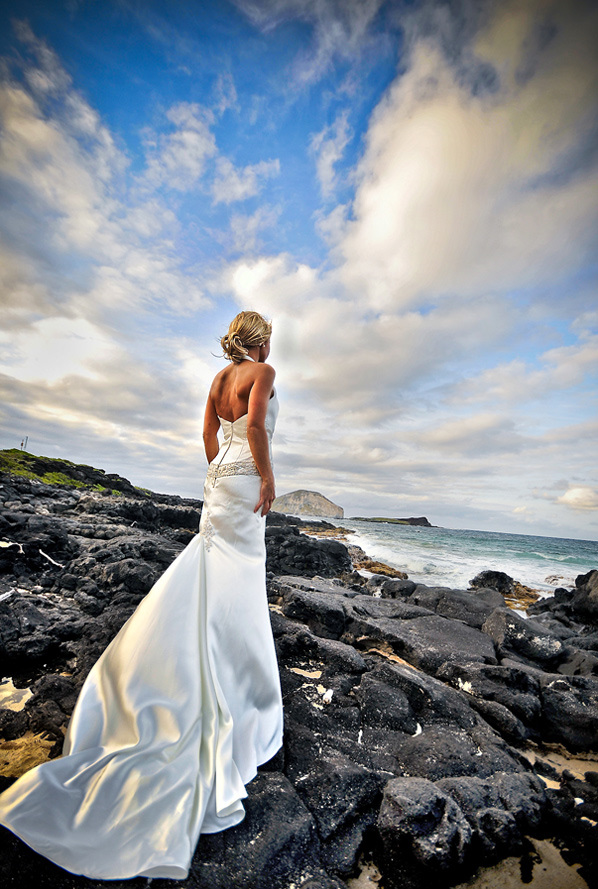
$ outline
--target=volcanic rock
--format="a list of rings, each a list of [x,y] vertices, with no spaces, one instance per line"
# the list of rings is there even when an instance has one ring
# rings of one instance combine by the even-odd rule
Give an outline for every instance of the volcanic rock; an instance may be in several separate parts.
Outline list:
[[[388,888],[427,889],[431,882],[439,889],[471,875],[479,866],[521,850],[527,836],[560,834],[583,865],[587,881],[594,879],[598,784],[595,770],[582,778],[555,774],[523,753],[554,743],[581,756],[598,750],[598,631],[594,608],[598,571],[581,576],[574,590],[562,590],[530,607],[530,622],[505,607],[505,594],[488,575],[469,591],[424,586],[407,579],[355,575],[344,543],[305,535],[300,519],[271,513],[267,521],[268,594],[284,699],[285,733],[283,749],[248,786],[247,818],[236,828],[200,839],[188,880],[175,882],[179,886],[237,889],[343,889],[364,854],[374,859]],[[58,756],[70,713],[89,669],[155,581],[196,531],[202,503],[127,489],[118,494],[46,484],[5,474],[0,485],[0,654],[3,674],[33,693],[21,710],[0,709],[0,753],[23,738],[43,735],[50,756]],[[64,888],[65,873],[33,852],[6,830],[0,830],[0,884]],[[69,874],[68,886],[99,889],[104,883]],[[147,880],[112,881],[115,889],[140,889]],[[157,880],[155,889],[175,883]]]

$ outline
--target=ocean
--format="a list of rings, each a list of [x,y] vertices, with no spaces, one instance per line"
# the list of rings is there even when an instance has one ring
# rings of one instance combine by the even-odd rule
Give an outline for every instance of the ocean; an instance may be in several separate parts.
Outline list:
[[[598,542],[592,541],[495,532],[450,529],[437,527],[432,528],[366,521],[348,518],[342,520],[342,526],[353,531],[346,542],[359,545],[370,557],[384,562],[407,573],[410,579],[431,586],[435,585],[466,589],[471,579],[482,570],[490,569],[504,572],[517,581],[536,590],[544,595],[551,595],[556,587],[573,587],[576,576],[598,568]]]

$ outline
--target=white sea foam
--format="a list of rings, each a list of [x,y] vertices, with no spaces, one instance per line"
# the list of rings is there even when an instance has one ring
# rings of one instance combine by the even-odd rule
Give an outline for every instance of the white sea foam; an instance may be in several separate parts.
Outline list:
[[[411,526],[346,519],[342,525],[355,531],[347,540],[362,547],[368,555],[407,573],[411,579],[421,583],[466,589],[471,579],[482,570],[502,571],[518,581],[546,595],[552,594],[556,586],[573,587],[576,576],[598,567],[598,543],[594,542],[522,535]]]

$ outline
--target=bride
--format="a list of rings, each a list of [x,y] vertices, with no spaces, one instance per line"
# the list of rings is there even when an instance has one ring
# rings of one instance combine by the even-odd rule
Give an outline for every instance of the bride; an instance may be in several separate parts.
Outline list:
[[[215,376],[207,401],[204,424],[204,443],[209,463],[199,533],[160,578],[94,666],[81,691],[67,730],[63,756],[30,770],[0,796],[0,822],[37,851],[69,871],[100,879],[120,879],[138,876],[185,879],[200,834],[221,831],[243,820],[245,785],[256,775],[257,767],[275,754],[282,744],[282,698],[265,588],[265,517],[276,495],[269,448],[278,411],[273,368],[265,363],[269,354],[271,325],[257,312],[240,312],[220,342],[230,364]],[[218,429],[222,429],[224,442],[218,446]]]

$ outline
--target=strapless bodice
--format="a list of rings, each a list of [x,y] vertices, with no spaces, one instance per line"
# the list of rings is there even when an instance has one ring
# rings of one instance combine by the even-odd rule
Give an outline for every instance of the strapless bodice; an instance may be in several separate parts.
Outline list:
[[[231,463],[242,463],[253,460],[247,436],[247,423],[248,415],[246,414],[231,422],[223,418],[219,418],[224,437],[218,453],[210,465],[213,467]],[[266,430],[270,445],[272,439],[279,410],[279,405],[275,390],[269,401],[265,421]]]

